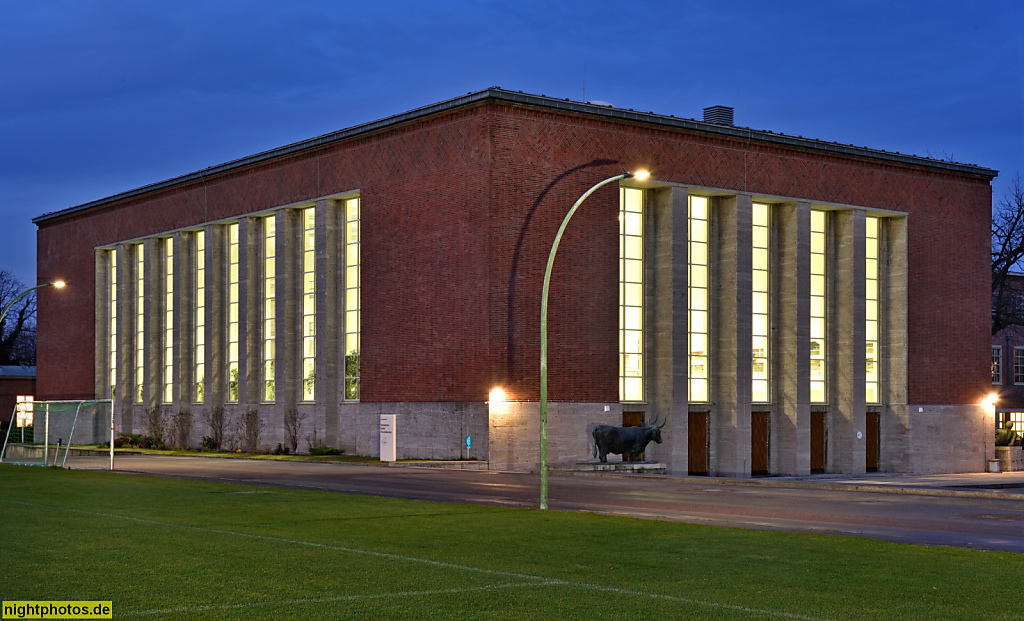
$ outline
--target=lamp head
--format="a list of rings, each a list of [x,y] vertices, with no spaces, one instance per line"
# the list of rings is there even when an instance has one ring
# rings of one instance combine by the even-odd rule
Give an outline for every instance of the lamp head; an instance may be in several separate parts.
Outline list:
[[[650,175],[649,171],[644,170],[640,170],[632,173],[632,177],[639,181],[643,181],[649,179]]]
[[[50,284],[59,289],[65,287],[66,283],[62,280],[58,280]]]

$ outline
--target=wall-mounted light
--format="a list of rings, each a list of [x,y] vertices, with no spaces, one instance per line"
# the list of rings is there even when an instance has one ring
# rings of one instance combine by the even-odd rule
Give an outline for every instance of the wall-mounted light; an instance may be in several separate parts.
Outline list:
[[[494,414],[504,414],[507,409],[507,403],[505,391],[500,387],[494,387],[489,394],[489,401],[488,403],[490,412]]]
[[[982,401],[981,406],[994,410],[996,406],[996,402],[998,401],[998,395],[995,393],[991,393]]]

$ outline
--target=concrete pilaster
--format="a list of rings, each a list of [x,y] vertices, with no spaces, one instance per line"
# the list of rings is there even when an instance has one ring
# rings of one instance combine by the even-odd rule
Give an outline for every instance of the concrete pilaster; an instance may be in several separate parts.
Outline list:
[[[225,225],[207,225],[205,229],[205,328],[206,332],[205,357],[204,400],[207,408],[224,407],[226,392],[226,322],[227,322],[225,293],[227,289],[226,242]]]
[[[792,475],[805,475],[810,473],[810,361],[810,204],[806,202],[777,205],[773,211],[778,252],[774,279],[777,284],[773,323],[777,327],[773,369],[775,380],[775,401],[778,405],[772,427],[773,444],[771,455],[772,473]]]
[[[664,445],[649,445],[650,453],[665,464],[668,472],[686,474],[688,465],[688,435],[687,390],[688,316],[687,293],[688,192],[686,188],[674,187],[649,191],[647,230],[651,232],[646,241],[648,287],[646,296],[648,329],[646,337],[648,350],[648,393],[650,401],[649,418],[660,417],[665,425],[662,432]]]
[[[174,288],[174,350],[175,370],[174,405],[173,412],[190,412],[193,400],[192,380],[195,332],[193,328],[195,309],[195,273],[194,232],[178,232],[173,236],[174,270],[173,282]]]
[[[907,331],[908,270],[907,255],[907,217],[893,217],[880,220],[882,234],[879,258],[883,259],[881,298],[882,340],[880,349],[882,364],[882,402],[887,406],[882,414],[880,437],[880,470],[891,472],[906,472],[911,470],[910,459],[910,415],[908,406],[907,379],[908,340]]]
[[[275,300],[277,345],[275,363],[275,382],[276,410],[281,417],[289,410],[298,408],[298,348],[301,342],[298,312],[301,307],[301,302],[299,273],[301,252],[300,235],[300,212],[292,209],[281,209],[276,212]]]
[[[835,283],[835,294],[829,301],[830,316],[834,318],[830,325],[833,345],[830,365],[833,372],[828,387],[832,396],[833,412],[828,428],[830,470],[846,474],[863,474],[866,469],[865,374],[866,370],[865,309],[866,272],[865,267],[865,213],[860,210],[832,212],[831,217],[836,259],[830,267]]]
[[[713,450],[711,469],[719,476],[749,477],[751,473],[751,427],[750,423],[752,367],[751,331],[752,327],[752,202],[749,194],[712,200],[713,212],[716,218],[717,251],[712,250],[712,264],[718,267],[712,273],[711,289],[715,298],[712,329],[716,335],[717,351],[712,351],[712,394],[717,406],[710,426],[714,428],[712,439]]]
[[[94,268],[95,298],[94,309],[94,367],[95,371],[94,384],[94,394],[97,399],[111,399],[109,377],[110,359],[110,250],[95,250]]]
[[[163,238],[147,238],[143,243],[145,258],[144,295],[145,299],[144,318],[144,380],[143,406],[146,411],[160,407],[162,392],[163,331],[165,299],[163,282],[164,274]]]
[[[262,313],[262,218],[246,217],[239,220],[239,267],[240,273],[239,296],[239,409],[242,413],[249,409],[257,408],[262,400],[261,361]]]
[[[343,360],[338,339],[338,326],[343,325],[343,315],[339,313],[339,282],[342,278],[338,263],[344,249],[339,247],[339,217],[341,212],[335,201],[319,200],[315,207],[316,315],[316,326],[317,356],[315,366],[315,398],[317,405],[317,419],[322,415],[325,423],[325,441],[327,446],[338,447],[338,404],[344,397],[339,391],[339,377],[344,375]]]
[[[135,245],[121,244],[116,247],[117,259],[117,372],[115,407],[115,418],[119,421],[118,432],[133,433],[133,409],[135,390],[134,382],[135,370],[135,332],[136,310]]]

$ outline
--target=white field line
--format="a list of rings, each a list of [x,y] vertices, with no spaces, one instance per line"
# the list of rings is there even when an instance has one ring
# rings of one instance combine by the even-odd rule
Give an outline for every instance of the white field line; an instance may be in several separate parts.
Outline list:
[[[541,576],[487,569],[411,556],[287,538],[204,527],[73,508],[44,505],[7,499],[7,503],[42,509],[56,510],[135,522],[287,544],[319,548],[392,560],[415,563],[524,581],[520,584],[502,584],[489,587],[465,588],[465,592],[487,588],[516,588],[530,586],[561,586],[655,599],[706,607],[808,621],[826,621],[820,618],[779,611],[753,608],[711,601],[694,599],[579,582],[545,578]],[[357,595],[326,599],[321,601],[342,601],[346,599],[366,599],[378,597],[424,595],[463,592],[463,590],[448,591],[426,591],[397,593],[385,595]],[[311,603],[322,600],[288,600],[279,602],[267,602],[208,607],[208,609],[230,609],[238,607],[285,605],[292,601],[296,602],[307,601]],[[172,613],[178,609],[169,609],[118,614],[117,616]]]
[[[516,583],[510,583],[440,590],[410,591],[375,594],[359,594],[320,598],[313,598],[234,604],[214,606],[215,605],[136,611],[114,614],[118,617],[141,616],[205,612],[219,610],[240,610],[261,607],[277,607],[297,605],[331,603],[351,601],[360,601],[393,598],[458,594],[481,591],[544,585],[543,582]]]

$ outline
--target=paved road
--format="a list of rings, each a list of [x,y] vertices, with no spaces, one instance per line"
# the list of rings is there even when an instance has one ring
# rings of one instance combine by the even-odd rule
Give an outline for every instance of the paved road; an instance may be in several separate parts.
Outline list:
[[[843,490],[843,483],[771,480],[769,484],[660,476],[570,475],[552,474],[549,478],[549,505],[554,510],[581,511],[729,526],[861,536],[880,540],[929,545],[945,545],[1024,553],[1024,495],[1009,492],[1001,497],[972,497],[862,491],[862,485]],[[537,506],[538,475],[413,467],[389,468],[374,465],[136,455],[118,456],[116,470],[157,475],[375,495],[410,499],[528,507]]]

